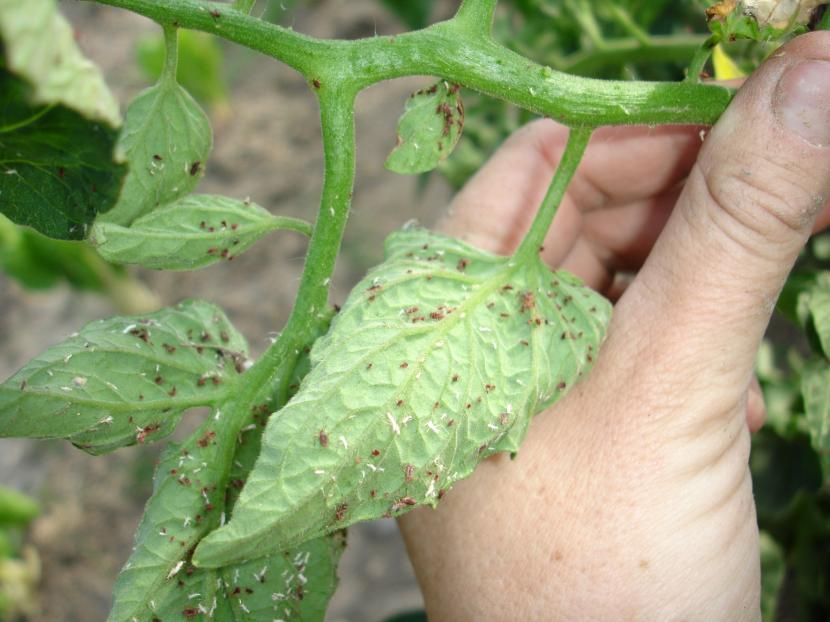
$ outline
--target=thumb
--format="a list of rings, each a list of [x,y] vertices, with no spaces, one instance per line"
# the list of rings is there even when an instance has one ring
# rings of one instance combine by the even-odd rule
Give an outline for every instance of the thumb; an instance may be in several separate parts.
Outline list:
[[[686,390],[684,396],[712,394],[712,389],[725,388],[739,400],[750,381],[755,354],[784,281],[830,196],[830,32],[816,32],[796,39],[776,53],[749,80],[710,133],[666,227],[640,273],[618,304],[608,344],[626,342],[623,355],[645,363],[644,373],[656,372],[674,390]]]

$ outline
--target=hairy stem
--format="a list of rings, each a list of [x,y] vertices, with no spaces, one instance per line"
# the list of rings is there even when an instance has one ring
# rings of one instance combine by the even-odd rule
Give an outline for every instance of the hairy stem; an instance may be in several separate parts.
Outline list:
[[[688,69],[685,81],[691,83],[700,83],[705,66],[714,49],[720,41],[720,37],[716,35],[712,35],[704,41],[694,55]]]
[[[492,28],[496,7],[498,0],[462,0],[461,4],[454,19],[468,28],[470,32],[489,36]]]
[[[304,269],[294,307],[283,333],[249,372],[253,386],[271,386],[271,393],[283,391],[288,374],[276,378],[269,374],[284,356],[319,332],[320,327],[330,321],[331,311],[328,305],[329,286],[349,212],[355,173],[354,91],[339,84],[334,80],[321,81],[316,89],[319,98],[325,162],[325,178],[318,215],[309,244]]]
[[[413,75],[438,76],[570,125],[589,127],[612,124],[657,124],[666,123],[711,124],[720,116],[733,95],[733,90],[713,85],[609,81],[571,76],[537,64],[484,36],[470,36],[470,23],[475,15],[487,15],[487,8],[496,5],[492,0],[466,0],[456,17],[423,30],[392,37],[374,37],[352,41],[318,40],[229,9],[226,4],[188,0],[95,0],[100,3],[126,8],[162,23],[209,32],[279,59],[297,70],[311,81],[325,74],[332,74],[356,91],[384,80]]]
[[[165,46],[165,55],[164,66],[162,72],[162,78],[174,82],[176,82],[178,62],[178,29],[170,25],[163,25],[163,31]]]
[[[550,186],[529,231],[515,254],[516,257],[522,258],[530,256],[539,252],[553,219],[582,158],[590,138],[592,130],[583,128],[571,128],[566,146]]]

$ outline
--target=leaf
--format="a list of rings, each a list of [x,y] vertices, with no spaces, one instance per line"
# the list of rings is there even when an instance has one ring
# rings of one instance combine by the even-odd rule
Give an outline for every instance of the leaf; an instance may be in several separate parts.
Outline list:
[[[31,104],[32,87],[0,67],[0,198],[0,211],[15,223],[30,226],[49,237],[65,239],[84,239],[87,228],[97,214],[110,209],[117,199],[126,168],[112,159],[117,132],[106,125],[88,120],[79,113],[61,105],[46,106]]]
[[[212,132],[208,118],[192,97],[170,77],[165,76],[160,82],[139,94],[128,108],[118,147],[125,154],[130,167],[121,195],[115,207],[100,218],[98,222],[110,222],[126,226],[142,215],[186,195],[193,190],[204,173],[204,165],[212,147]]]
[[[198,619],[235,622],[239,620],[270,622],[275,619],[322,622],[327,604],[337,584],[336,567],[345,543],[342,533],[315,539],[296,548],[251,563],[230,566],[217,570],[195,568],[190,561],[192,550],[202,536],[221,520],[227,482],[227,448],[235,445],[236,439],[220,418],[213,416],[181,447],[170,445],[157,468],[154,494],[149,501],[136,537],[136,547],[115,584],[113,607],[108,622],[149,622],[156,620]]]
[[[186,409],[215,403],[230,394],[232,381],[244,367],[247,345],[218,308],[203,301],[189,301],[168,309],[142,316],[113,318],[89,323],[82,331],[40,355],[0,386],[0,437],[66,438],[86,451],[97,454],[128,445],[158,440],[172,431]]]
[[[816,360],[807,366],[802,373],[802,391],[806,412],[806,420],[813,446],[818,453],[825,468],[830,468],[830,364],[824,360]]]
[[[387,159],[385,165],[390,171],[402,174],[415,174],[427,172],[433,169],[452,152],[461,135],[464,123],[464,110],[458,86],[441,81],[429,88],[414,93],[407,101],[404,113],[398,123],[398,143]]]
[[[537,258],[525,263],[479,251],[457,240],[416,229],[406,229],[387,240],[387,260],[371,272],[352,292],[328,334],[316,342],[311,354],[312,368],[296,396],[267,424],[261,453],[228,525],[207,536],[195,553],[195,564],[209,566],[255,558],[273,547],[283,548],[362,520],[399,515],[417,505],[435,505],[445,490],[472,472],[478,462],[496,451],[517,451],[521,433],[505,441],[513,426],[523,432],[531,416],[557,400],[590,367],[609,318],[610,304],[568,273],[551,273]]]
[[[73,29],[58,12],[54,0],[3,0],[0,4],[0,37],[5,45],[6,69],[26,80],[33,86],[32,103],[44,105],[61,104],[74,111],[82,117],[103,122],[114,128],[120,126],[121,120],[117,101],[107,87],[100,71],[93,63],[83,56],[76,44]],[[4,85],[0,93],[9,87]]]
[[[284,404],[286,396],[249,408],[249,403],[232,398],[221,405],[183,445],[169,447],[156,470],[153,494],[147,505],[136,539],[136,545],[116,584],[113,610],[109,617],[110,622],[127,622],[191,618],[235,621],[242,620],[270,622],[275,619],[312,621],[323,620],[326,605],[336,586],[336,567],[345,542],[341,533],[304,543],[300,547],[249,563],[215,570],[195,568],[190,559],[193,548],[209,530],[220,525],[231,511],[240,487],[250,470],[259,451],[259,441],[268,413]],[[292,380],[305,373],[305,349],[300,348],[282,359],[274,373],[279,376],[288,374]]]
[[[381,0],[382,4],[405,24],[409,29],[414,30],[426,27],[429,23],[430,17],[435,0]]]
[[[768,532],[760,531],[760,545],[762,572],[761,599],[762,621],[767,622],[775,622],[786,570],[786,561],[783,548],[773,538]]]
[[[104,258],[115,263],[138,264],[148,268],[170,270],[191,270],[208,266],[224,259],[231,260],[243,252],[264,235],[277,229],[288,229],[311,235],[311,225],[298,219],[273,216],[266,210],[254,204],[215,195],[190,195],[138,218],[129,228],[105,222],[94,225],[89,240]]]

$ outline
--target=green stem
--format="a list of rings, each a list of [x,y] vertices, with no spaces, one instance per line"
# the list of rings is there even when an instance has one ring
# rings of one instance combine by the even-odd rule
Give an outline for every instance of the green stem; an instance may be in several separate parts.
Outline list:
[[[165,46],[165,60],[162,72],[162,80],[166,80],[176,82],[177,75],[178,55],[178,28],[165,24],[163,27]]]
[[[413,75],[431,75],[440,77],[573,126],[595,127],[612,124],[711,124],[720,116],[734,94],[733,90],[714,85],[609,81],[567,75],[536,64],[486,37],[470,37],[470,16],[484,14],[495,5],[492,0],[466,1],[455,18],[419,31],[391,37],[375,37],[350,41],[326,41],[315,39],[228,9],[228,5],[192,0],[96,0],[100,3],[126,8],[162,23],[209,32],[279,59],[312,80],[326,74],[333,75],[356,91],[384,80]]]
[[[703,42],[693,57],[690,63],[685,80],[688,83],[692,83],[696,84],[701,82],[702,76],[707,62],[717,44],[720,42],[720,37],[716,35],[712,35]]]
[[[548,191],[528,232],[515,254],[519,258],[526,258],[538,253],[543,243],[554,217],[581,160],[590,138],[592,130],[585,128],[571,128],[566,146]]]
[[[246,375],[250,375],[250,386],[269,386],[271,392],[283,390],[288,376],[275,377],[272,372],[287,353],[310,341],[312,336],[318,334],[321,327],[330,321],[331,313],[328,303],[329,286],[349,212],[355,175],[355,147],[354,102],[357,93],[333,79],[322,82],[317,90],[320,107],[325,163],[325,178],[318,215],[309,244],[303,274],[292,313],[281,336],[266,352]]]
[[[489,36],[492,28],[496,7],[498,0],[462,0],[461,4],[454,19],[459,23],[462,24],[471,32],[482,34]]]

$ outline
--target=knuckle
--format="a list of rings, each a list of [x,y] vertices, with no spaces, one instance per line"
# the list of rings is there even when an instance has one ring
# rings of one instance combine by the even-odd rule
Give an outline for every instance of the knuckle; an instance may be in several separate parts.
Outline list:
[[[704,189],[714,216],[720,221],[725,217],[734,224],[764,242],[781,242],[789,240],[795,235],[802,236],[810,229],[812,221],[823,201],[806,188],[803,173],[767,157],[762,166],[756,166],[751,170],[738,164],[721,165],[706,173],[701,172]]]

